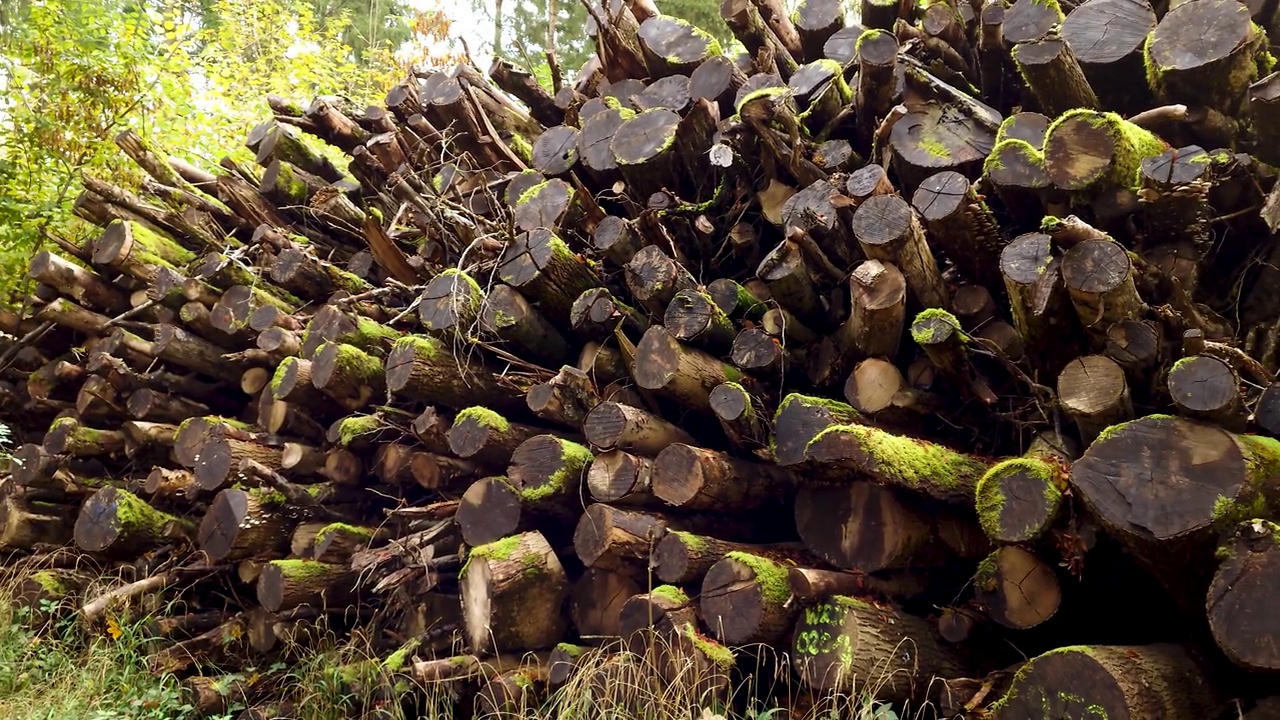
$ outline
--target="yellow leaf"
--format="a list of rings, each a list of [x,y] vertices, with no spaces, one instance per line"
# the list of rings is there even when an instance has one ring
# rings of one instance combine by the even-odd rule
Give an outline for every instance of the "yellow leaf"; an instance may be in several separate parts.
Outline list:
[[[117,621],[113,618],[108,618],[106,630],[108,634],[114,639],[121,639],[123,632]]]

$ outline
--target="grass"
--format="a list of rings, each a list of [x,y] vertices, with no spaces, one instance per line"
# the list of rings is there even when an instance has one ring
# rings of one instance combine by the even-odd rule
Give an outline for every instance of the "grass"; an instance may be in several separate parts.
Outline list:
[[[231,692],[212,714],[198,714],[182,679],[152,676],[148,669],[148,654],[162,646],[148,635],[146,620],[110,615],[104,627],[87,628],[72,607],[24,607],[14,600],[14,581],[22,571],[11,567],[0,580],[0,719],[17,720],[234,720],[245,707],[243,694]],[[579,659],[578,670],[567,684],[542,701],[501,717],[525,720],[801,720],[892,720],[934,717],[921,712],[900,715],[874,700],[875,690],[807,699],[799,694],[788,657],[769,648],[739,653],[739,666],[730,679],[713,666],[681,654],[675,664],[660,659],[682,651],[658,642],[650,654],[589,651]],[[256,681],[271,689],[268,698],[289,698],[297,703],[287,717],[299,720],[342,720],[359,717],[387,720],[449,720],[473,717],[469,700],[455,708],[456,685],[438,684],[417,687],[407,675],[391,677],[378,671],[359,631],[340,644],[335,637],[294,654],[287,662],[269,660],[220,678],[220,686]],[[154,609],[161,615],[181,615],[181,606]],[[746,657],[754,657],[755,667],[743,667]],[[727,688],[728,692],[708,692],[708,686]],[[360,714],[375,704],[381,712]],[[85,594],[102,592],[102,585]],[[394,698],[407,701],[402,709]]]

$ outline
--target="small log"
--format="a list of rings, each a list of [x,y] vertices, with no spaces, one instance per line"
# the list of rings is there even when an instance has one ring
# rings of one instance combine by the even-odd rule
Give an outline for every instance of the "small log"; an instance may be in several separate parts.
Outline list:
[[[600,503],[623,504],[645,504],[652,501],[651,483],[652,461],[648,458],[635,455],[618,450],[610,450],[596,454],[587,473],[586,483],[592,499]]]
[[[625,600],[619,612],[619,626],[620,634],[632,653],[643,655],[655,650],[658,656],[654,659],[662,663],[660,643],[671,640],[688,625],[697,626],[696,605],[684,591],[672,585],[659,585],[648,592],[633,595]],[[655,635],[663,639],[655,639]]]
[[[929,177],[918,188],[912,198],[912,204],[919,213],[930,235],[966,278],[981,285],[997,285],[999,281],[999,256],[1005,245],[992,210],[980,199],[967,178],[953,171],[945,171]]]
[[[589,412],[583,424],[583,432],[587,440],[592,446],[601,450],[625,450],[648,456],[656,455],[669,445],[676,442],[695,444],[693,438],[680,428],[641,409],[615,402],[602,402]]]
[[[427,336],[411,335],[398,340],[386,360],[386,386],[391,393],[406,398],[439,404],[460,409],[474,405],[482,405],[498,411],[519,410],[524,404],[523,394],[498,383],[479,361],[464,354],[455,358],[449,347],[437,340]]]
[[[788,572],[789,585],[793,596],[806,604],[821,602],[834,595],[865,596],[869,593],[886,598],[910,599],[922,594],[925,588],[918,575],[910,573],[888,578],[863,573],[835,571],[800,567],[791,567]]]
[[[1251,519],[1240,524],[1222,545],[1221,560],[1208,593],[1207,606],[1209,624],[1218,647],[1238,666],[1254,672],[1273,672],[1280,668],[1280,657],[1273,641],[1280,633],[1274,613],[1268,610],[1271,592],[1280,571],[1280,527],[1276,523],[1260,519]]]
[[[720,54],[720,45],[711,35],[680,18],[659,14],[644,20],[640,25],[637,34],[650,77],[656,80],[667,76],[679,74],[687,75],[695,70],[710,57]]]
[[[616,330],[620,330],[628,336],[640,335],[649,327],[648,318],[615,298],[607,288],[594,288],[585,292],[576,299],[571,310],[571,321],[574,329],[583,335],[596,340],[601,340],[611,337]],[[668,306],[668,314],[675,303],[673,299],[673,304]]]
[[[800,610],[799,606],[788,602],[790,598],[787,567],[767,558],[742,552],[731,552],[709,569],[703,579],[700,594],[700,610],[714,636],[725,644],[740,645],[757,642],[772,643],[783,640],[792,629],[795,618]]]
[[[697,287],[697,283],[685,268],[669,256],[663,249],[656,245],[649,245],[638,250],[624,268],[626,283],[636,301],[647,308],[652,314],[663,313],[674,298],[677,293],[683,290],[692,290]]]
[[[850,405],[828,399],[792,393],[782,400],[773,419],[773,434],[770,446],[777,464],[781,466],[798,465],[808,460],[807,450],[811,442],[823,431],[832,426],[859,421],[864,417]]]
[[[676,132],[680,122],[680,114],[665,108],[655,108],[638,114],[622,123],[616,130],[610,143],[614,158],[632,196],[636,198],[647,198],[652,194],[663,190],[677,177],[678,157],[676,150]]]
[[[977,482],[993,463],[988,460],[959,453],[938,444],[893,434],[875,427],[859,425],[833,425],[820,432],[806,447],[806,455],[816,464],[838,474],[853,470],[879,483],[907,488],[944,501],[971,502]]]
[[[521,293],[507,285],[498,285],[492,289],[483,307],[480,326],[484,330],[511,344],[521,353],[527,353],[533,358],[553,364],[566,361],[572,356],[572,347],[552,322],[535,308]]]
[[[284,557],[288,552],[291,533],[295,521],[288,516],[281,505],[283,498],[261,490],[242,490],[233,488],[221,491],[215,496],[200,523],[197,534],[197,546],[216,562],[233,562],[253,557],[271,559]]]
[[[28,267],[27,277],[58,289],[79,304],[91,310],[103,312],[113,316],[129,309],[130,305],[126,294],[99,275],[46,250],[41,250],[32,259]]]
[[[433,278],[427,285],[420,297],[418,308],[418,314],[424,328],[435,333],[456,333],[464,337],[473,333],[473,326],[478,318],[485,296],[478,283],[469,275],[461,270],[449,269]]]
[[[1059,37],[1045,37],[1016,45],[1012,53],[1019,70],[1044,114],[1055,117],[1075,108],[1098,110],[1101,106],[1070,45]]]
[[[70,513],[62,506],[33,502],[7,493],[0,500],[0,547],[16,550],[28,550],[40,545],[62,546],[70,542],[73,536]]]
[[[1058,396],[1063,407],[1075,422],[1085,445],[1092,443],[1095,438],[1108,427],[1133,418],[1133,410],[1128,387],[1123,370],[1113,361],[1102,355],[1089,355],[1077,359],[1068,364],[1058,376],[1057,387]]]
[[[357,576],[346,563],[334,564],[302,559],[272,560],[263,567],[256,584],[257,598],[264,609],[274,613],[304,605],[339,607],[348,603],[353,598]]]
[[[881,195],[866,199],[854,213],[852,224],[854,233],[868,258],[894,264],[902,273],[913,296],[921,306],[944,308],[948,305],[947,293],[934,257],[925,239],[924,231],[913,209],[902,198],[895,195]]]
[[[991,467],[979,481],[976,490],[975,504],[981,526],[991,540],[1008,543],[1029,542],[1043,535],[1056,520],[1063,505],[1063,490],[1067,485],[1069,457],[1059,438],[1045,432],[1037,437],[1023,457],[1006,460]]]
[[[712,566],[731,553],[744,553],[783,564],[798,562],[812,561],[806,551],[797,544],[755,545],[723,541],[716,538],[680,531],[670,531],[664,535],[655,547],[651,563],[655,575],[664,582],[679,585],[689,585],[701,582]]]
[[[636,348],[632,374],[638,386],[648,390],[660,390],[682,404],[700,410],[709,409],[709,395],[712,389],[721,383],[750,381],[736,367],[722,362],[702,351],[682,345],[666,328],[654,326],[647,331]]]
[[[661,451],[653,461],[651,479],[652,494],[669,505],[689,510],[748,511],[787,501],[798,479],[790,470],[770,465],[739,460],[725,454],[681,443],[673,443]]]
[[[171,542],[188,542],[194,529],[192,523],[152,508],[147,502],[125,490],[109,486],[95,493],[84,503],[76,520],[74,536],[77,547],[87,552],[102,553],[110,556],[131,558]]]
[[[563,366],[558,373],[547,382],[532,386],[526,396],[526,403],[531,411],[540,418],[564,427],[576,429],[582,428],[588,413],[601,401],[594,384],[586,373],[571,366]]]
[[[614,215],[608,215],[600,220],[592,234],[592,246],[609,261],[619,267],[626,266],[641,248],[641,240],[631,221]]]
[[[494,718],[514,718],[527,717],[529,713],[537,710],[543,704],[548,676],[548,667],[541,665],[532,665],[507,672],[483,682],[475,698],[475,711],[478,716]]]
[[[122,432],[110,430],[101,430],[82,425],[73,417],[63,417],[54,421],[46,432],[42,443],[45,450],[52,455],[69,455],[77,457],[91,457],[114,454],[123,451],[126,446],[126,438]]]
[[[821,327],[827,323],[827,317],[821,299],[808,268],[801,246],[789,240],[784,240],[762,260],[756,271],[757,276],[767,284],[771,295],[778,303],[809,325]]]
[[[1170,369],[1167,381],[1170,396],[1180,413],[1190,418],[1217,424],[1228,430],[1242,432],[1245,428],[1246,414],[1240,394],[1240,379],[1228,363],[1211,355],[1193,355],[1179,360]]]
[[[1071,299],[1082,324],[1097,344],[1105,344],[1106,330],[1115,323],[1138,318],[1145,306],[1136,289],[1132,262],[1125,248],[1111,239],[1095,239],[1079,243],[1069,249],[1062,258],[1061,273]]]
[[[1028,233],[1015,238],[1002,252],[1000,261],[1005,287],[1009,295],[1013,324],[1031,352],[1037,367],[1055,377],[1070,359],[1080,353],[1074,349],[1078,326],[1069,307],[1070,300],[1059,269],[1060,261],[1053,257],[1050,236],[1040,233]]]
[[[560,561],[540,533],[531,532],[473,548],[459,577],[467,644],[477,652],[491,652],[495,649],[517,651],[551,647],[561,640],[565,629],[561,606],[567,596],[568,586]]]
[[[975,596],[992,620],[1005,627],[1020,630],[1028,629],[1044,623],[1055,615],[1061,602],[1061,590],[1055,572],[1032,552],[1017,546],[1006,546],[997,549],[979,564],[974,577]]]
[[[1176,720],[1191,720],[1212,715],[1218,699],[1205,671],[1188,650],[1178,645],[1158,644],[1142,646],[1079,646],[1059,649],[1034,658],[1020,668],[1006,694],[991,706],[989,713],[996,720],[1009,720],[1047,713],[1062,717],[1083,717],[1090,713],[1107,717],[1139,717],[1145,714]]]
[[[891,607],[848,596],[833,596],[826,602],[805,609],[797,625],[792,647],[793,662],[804,683],[815,690],[831,690],[858,687],[872,683],[877,685],[877,697],[886,702],[900,702],[922,698],[935,678],[967,677],[965,665],[952,649],[941,641],[932,624]]]
[[[754,321],[758,321],[767,308],[766,304],[746,287],[731,279],[722,278],[713,281],[708,285],[706,291],[711,297],[717,306],[730,318],[741,318]]]
[[[481,406],[474,406],[461,410],[454,420],[447,434],[450,451],[460,458],[469,458],[482,466],[503,467],[509,462],[515,449],[528,439],[543,433],[542,429],[511,422],[498,413]]]
[[[736,333],[733,325],[729,318],[708,293],[692,290],[680,290],[666,308],[663,325],[676,340],[689,343],[717,355],[722,354],[733,344]]]
[[[756,453],[767,453],[768,432],[765,421],[761,416],[757,401],[739,384],[730,382],[719,385],[713,389],[709,397],[709,404],[731,444],[740,451]]]

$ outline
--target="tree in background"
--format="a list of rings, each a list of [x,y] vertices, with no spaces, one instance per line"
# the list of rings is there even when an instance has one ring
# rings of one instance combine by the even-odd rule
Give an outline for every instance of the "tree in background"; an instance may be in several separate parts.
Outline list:
[[[26,284],[20,281],[32,252],[54,235],[80,242],[91,229],[71,216],[71,203],[79,189],[79,177],[86,172],[127,187],[139,179],[112,142],[116,133],[131,127],[197,165],[214,166],[230,147],[236,160],[252,159],[242,141],[251,127],[269,114],[264,97],[273,92],[305,102],[318,95],[340,94],[362,103],[379,100],[403,72],[403,62],[427,59],[448,32],[448,17],[440,13],[412,13],[404,36],[388,22],[374,22],[316,0],[46,0],[0,2],[0,237],[0,280],[13,298],[25,296]],[[348,5],[366,8],[377,0],[347,0]],[[409,56],[394,53],[405,46],[400,37],[410,38]],[[362,42],[361,53],[347,43],[350,37]],[[353,30],[352,21],[366,22],[364,29]]]

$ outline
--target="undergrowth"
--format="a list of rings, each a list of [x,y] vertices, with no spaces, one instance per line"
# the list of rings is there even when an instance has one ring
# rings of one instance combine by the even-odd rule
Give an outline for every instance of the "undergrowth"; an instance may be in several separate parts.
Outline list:
[[[7,720],[193,720],[198,717],[181,680],[172,676],[156,678],[148,670],[148,654],[163,646],[149,636],[146,620],[112,615],[101,626],[87,627],[72,607],[41,606],[32,609],[15,600],[14,568],[0,584],[0,718]],[[739,655],[755,657],[755,667],[737,666],[727,702],[721,693],[716,700],[705,689],[716,670],[694,661],[668,662],[675,649],[658,647],[662,661],[628,652],[589,653],[570,682],[541,703],[502,716],[524,720],[869,720],[913,720],[934,717],[921,712],[901,713],[875,701],[875,688],[798,703],[791,702],[797,685],[785,655],[774,656],[769,648]],[[449,684],[414,686],[410,678],[365,671],[378,665],[359,631],[339,643],[335,637],[312,644],[310,649],[294,653],[289,661],[267,661],[221,677],[220,687],[238,682],[270,682],[273,697],[295,700],[284,717],[299,720],[343,720],[356,717],[375,717],[381,720],[450,720],[474,717],[471,702],[457,703]],[[225,707],[205,719],[234,720],[245,707],[242,695],[227,695]],[[181,607],[153,608],[158,615],[181,615]]]

